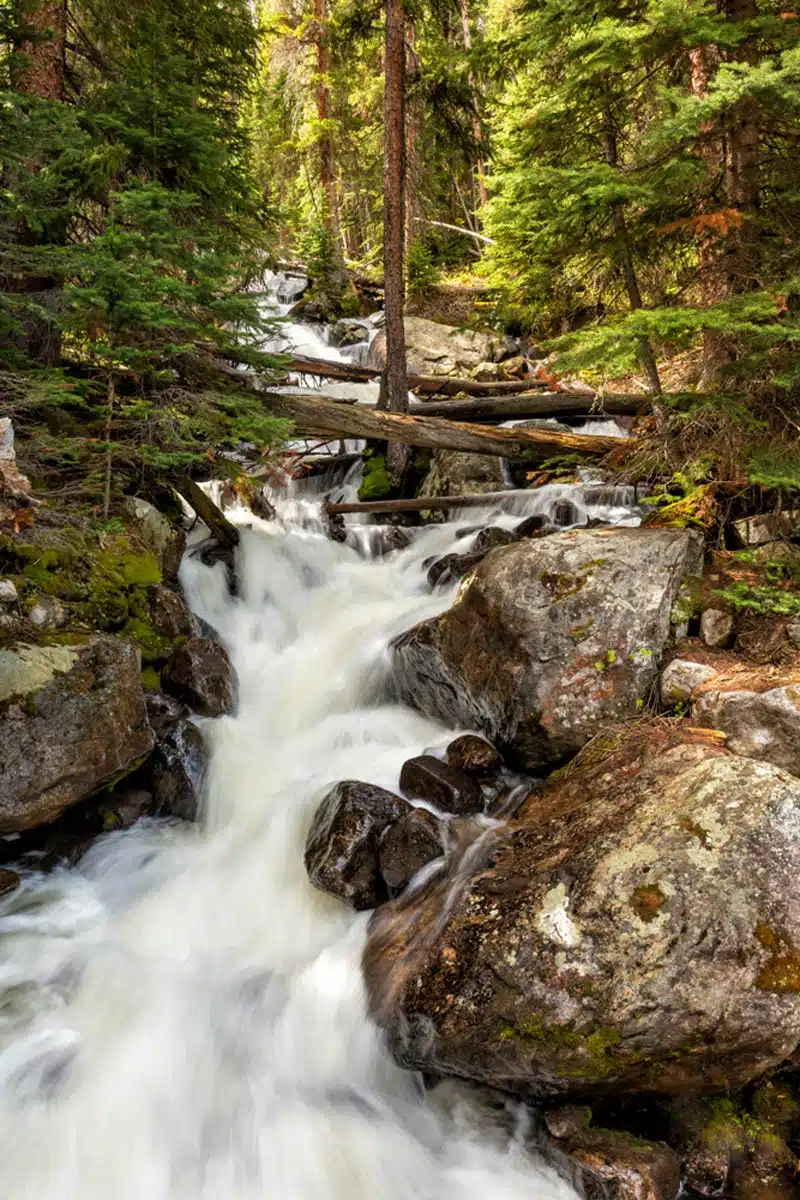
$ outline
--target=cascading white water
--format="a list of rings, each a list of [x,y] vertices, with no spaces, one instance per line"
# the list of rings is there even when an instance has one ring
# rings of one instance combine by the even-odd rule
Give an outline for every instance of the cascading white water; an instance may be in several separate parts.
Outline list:
[[[367,920],[309,887],[302,862],[305,833],[316,805],[331,781],[355,776],[394,788],[404,759],[453,736],[416,713],[386,702],[387,642],[394,633],[447,604],[449,595],[426,592],[421,560],[460,546],[457,522],[422,531],[412,546],[387,560],[370,561],[314,531],[311,507],[301,529],[293,503],[269,526],[242,512],[241,595],[229,597],[222,570],[186,558],[183,579],[194,609],[220,632],[239,674],[240,713],[204,725],[213,749],[204,822],[198,828],[150,821],[101,839],[76,870],[25,877],[21,889],[0,903],[0,1194],[6,1200],[469,1200],[568,1200],[573,1191],[525,1149],[526,1111],[494,1108],[465,1085],[444,1085],[426,1094],[418,1078],[394,1067],[366,1013],[359,964]]]

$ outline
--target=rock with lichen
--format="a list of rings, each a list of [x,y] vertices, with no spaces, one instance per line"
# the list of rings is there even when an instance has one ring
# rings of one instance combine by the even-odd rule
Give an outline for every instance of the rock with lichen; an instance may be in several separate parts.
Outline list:
[[[147,717],[140,670],[140,656],[135,646],[120,638],[96,637],[82,643],[47,646],[21,643],[0,649],[0,833],[20,832],[53,821],[61,812],[132,771],[151,750],[154,739]]]
[[[637,715],[657,677],[660,659],[671,635],[672,610],[686,575],[698,570],[702,543],[691,531],[619,528],[604,530],[574,530],[493,550],[467,578],[450,610],[411,629],[395,641],[392,653],[395,679],[401,698],[449,726],[478,729],[518,766],[536,768],[575,753],[607,723]]]
[[[798,779],[768,764],[737,757],[697,739],[672,745],[663,732],[638,745],[628,740],[593,765],[590,761],[531,793],[514,821],[487,830],[459,861],[417,890],[382,907],[372,918],[364,965],[372,1014],[386,1030],[395,1056],[403,1066],[464,1077],[531,1098],[643,1091],[673,1093],[744,1084],[792,1054],[800,1041],[800,795]]]

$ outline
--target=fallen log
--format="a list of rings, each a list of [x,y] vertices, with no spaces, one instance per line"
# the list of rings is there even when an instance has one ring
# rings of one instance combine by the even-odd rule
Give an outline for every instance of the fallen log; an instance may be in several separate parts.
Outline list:
[[[542,417],[596,417],[600,419],[618,415],[635,415],[648,410],[649,403],[646,397],[631,395],[615,395],[595,397],[565,392],[550,392],[542,394],[512,395],[500,398],[476,398],[467,400],[419,401],[409,403],[409,414],[470,421],[495,421]]]
[[[436,449],[445,449],[508,457],[523,455],[528,459],[545,459],[555,454],[576,453],[599,458],[624,444],[624,439],[562,432],[544,427],[535,429],[495,428],[427,416],[413,416],[382,411],[363,405],[343,406],[318,394],[298,394],[297,388],[286,392],[266,390],[262,393],[266,404],[275,414],[292,420],[298,428],[330,435],[380,440]]]
[[[325,507],[328,514],[332,516],[362,513],[388,513],[422,511],[446,511],[452,509],[493,506],[502,501],[530,495],[530,491],[510,489],[506,491],[455,496],[418,497],[409,499],[390,499],[375,501],[327,503]]]
[[[545,390],[553,386],[551,381],[534,379],[514,380],[486,383],[474,380],[445,376],[426,376],[411,373],[408,377],[409,389],[421,394],[454,396],[463,393],[470,396],[510,395],[526,391]],[[306,374],[347,382],[371,382],[378,379],[382,372],[380,368],[370,367],[362,364],[333,362],[298,356],[290,360],[285,369],[293,373]],[[595,392],[588,390],[577,394],[594,397]]]
[[[238,546],[240,539],[239,531],[224,515],[218,507],[195,481],[188,477],[183,477],[179,486],[180,493],[199,518],[206,524],[212,537],[218,541],[226,550],[233,550]]]

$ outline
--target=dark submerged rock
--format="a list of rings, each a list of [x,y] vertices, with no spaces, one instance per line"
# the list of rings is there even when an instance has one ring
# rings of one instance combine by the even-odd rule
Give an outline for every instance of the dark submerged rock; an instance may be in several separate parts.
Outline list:
[[[468,775],[480,777],[490,776],[500,771],[503,765],[502,757],[492,744],[477,735],[467,734],[456,739],[447,747],[447,761],[451,766],[464,772]]]
[[[459,815],[470,815],[479,812],[483,805],[479,786],[463,771],[430,755],[423,755],[408,760],[403,766],[400,777],[400,788],[409,797],[427,802],[444,812]]]
[[[384,789],[360,781],[343,781],[334,786],[317,809],[306,841],[305,864],[309,879],[313,886],[344,901],[357,911],[374,908],[388,899],[388,887],[380,872],[379,849],[382,837],[391,824],[399,820],[409,811],[409,805],[405,800]]]
[[[664,1143],[648,1142],[622,1131],[591,1127],[591,1111],[587,1108],[568,1107],[546,1113],[544,1119],[543,1151],[586,1200],[675,1200],[681,1185],[680,1160],[677,1154]]]
[[[395,893],[403,889],[417,872],[430,862],[440,857],[444,850],[444,833],[442,825],[432,813],[422,809],[411,809],[385,831],[379,845],[379,866],[381,874],[391,892]]]
[[[167,731],[160,735],[149,764],[150,780],[157,815],[176,817],[186,821],[196,821],[200,815],[203,787],[208,761],[208,752],[201,730],[189,719],[179,718]]]
[[[232,713],[235,708],[235,685],[233,669],[226,651],[219,643],[205,638],[192,637],[174,650],[162,673],[162,684],[166,692],[185,703],[194,711],[204,716],[215,717]]]

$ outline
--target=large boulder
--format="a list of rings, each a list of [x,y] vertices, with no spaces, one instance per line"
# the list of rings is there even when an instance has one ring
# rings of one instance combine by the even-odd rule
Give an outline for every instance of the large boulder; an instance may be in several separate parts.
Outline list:
[[[151,750],[154,736],[148,722],[141,677],[139,651],[121,638],[97,637],[78,645],[42,646],[19,643],[0,651],[0,833],[18,832],[53,821],[61,812],[131,771]]]
[[[215,717],[232,713],[236,704],[236,688],[234,671],[227,653],[219,643],[208,638],[191,637],[175,648],[162,673],[162,684],[166,692],[186,704],[194,711],[204,716]]]
[[[503,490],[505,482],[500,460],[490,456],[450,450],[437,450],[432,455],[430,468],[420,488],[420,494],[424,496],[453,496],[490,493]]]
[[[383,838],[392,825],[403,818],[410,810],[410,805],[403,799],[384,789],[360,781],[342,781],[334,786],[317,809],[308,835],[305,850],[305,864],[309,879],[313,886],[342,900],[358,911],[374,908],[389,897],[389,889],[380,869],[380,846]]]
[[[495,335],[446,325],[420,317],[408,316],[404,320],[408,370],[412,373],[428,375],[446,375],[465,376],[485,361],[494,359],[502,348],[502,339]],[[369,364],[383,369],[386,357],[386,332],[380,331],[370,347]]]
[[[568,531],[535,541],[524,541],[491,552],[465,583],[452,607],[442,615],[419,624],[394,642],[394,674],[401,698],[448,725],[478,729],[518,764],[530,768],[558,761],[581,748],[605,723],[637,715],[656,679],[660,657],[671,634],[671,610],[686,575],[700,568],[700,541],[687,530],[618,529]]]
[[[387,1031],[395,1056],[406,1067],[465,1077],[532,1098],[636,1092],[678,1093],[741,1086],[796,1052],[800,1030],[800,781],[770,765],[731,755],[700,739],[674,745],[662,730],[637,748],[629,735],[614,756],[574,771],[530,794],[515,821],[485,832],[463,859],[416,890],[374,913],[363,963],[372,1014]]]
[[[692,716],[699,726],[718,729],[727,735],[727,748],[740,755],[761,759],[800,775],[800,672],[759,672],[744,668],[721,676],[713,676],[693,692]]]

